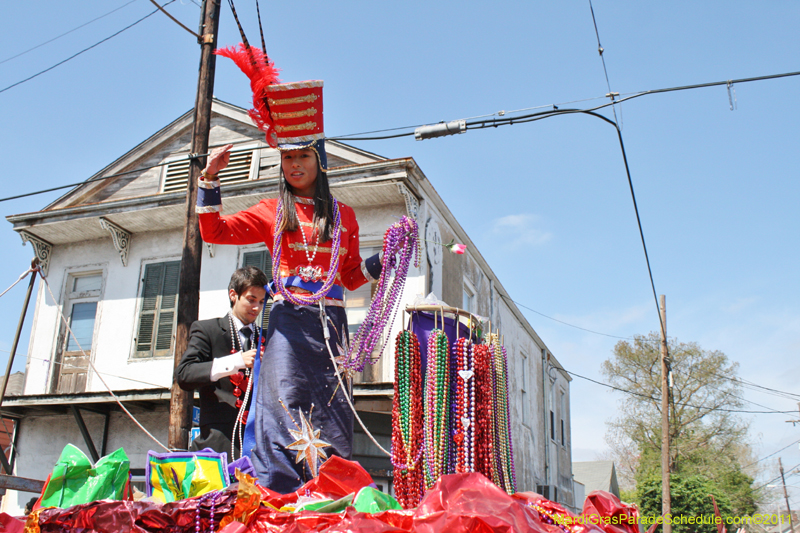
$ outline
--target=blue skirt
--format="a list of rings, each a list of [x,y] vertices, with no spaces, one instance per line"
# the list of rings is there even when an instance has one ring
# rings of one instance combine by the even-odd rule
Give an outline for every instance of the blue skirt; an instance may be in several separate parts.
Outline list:
[[[298,430],[301,410],[307,419],[311,413],[311,425],[320,431],[319,438],[332,446],[321,448],[329,456],[334,454],[350,460],[352,451],[354,417],[336,377],[324,337],[318,307],[298,306],[279,300],[273,304],[270,314],[265,351],[261,361],[253,416],[255,444],[251,451],[250,456],[261,485],[280,493],[293,492],[313,477],[304,460],[297,463],[298,452],[285,448],[296,440],[288,429]],[[346,313],[342,307],[326,307],[331,348],[335,356],[339,356],[342,336],[348,336]]]

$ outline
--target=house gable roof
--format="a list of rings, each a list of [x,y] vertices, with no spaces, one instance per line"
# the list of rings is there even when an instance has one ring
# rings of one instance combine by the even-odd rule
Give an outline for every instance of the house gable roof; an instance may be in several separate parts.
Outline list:
[[[154,134],[76,187],[44,208],[43,211],[162,194],[165,167],[171,162],[187,158],[190,154],[193,125],[193,110],[190,110]],[[254,157],[259,156],[257,178],[277,176],[278,152],[265,144],[263,132],[254,126],[246,110],[234,105],[216,99],[212,100],[212,114],[209,144],[212,148],[230,143],[234,144],[234,149],[254,149]],[[330,168],[384,160],[380,156],[329,140],[326,144]]]
[[[601,490],[610,492],[618,497],[620,496],[618,482],[616,474],[615,465],[613,461],[590,461],[586,462],[572,462],[573,475],[575,479],[584,485],[587,494],[596,490]]]

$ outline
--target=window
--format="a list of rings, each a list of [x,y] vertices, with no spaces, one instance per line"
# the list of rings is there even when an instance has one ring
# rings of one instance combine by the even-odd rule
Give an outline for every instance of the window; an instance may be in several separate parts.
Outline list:
[[[462,309],[474,314],[476,313],[476,290],[469,281],[465,280],[464,279],[463,286]]]
[[[266,275],[268,280],[272,281],[272,262],[270,253],[268,249],[261,250],[242,253],[242,267],[253,266],[263,271]],[[267,301],[265,301],[265,311],[263,315],[263,320],[261,326],[265,332],[268,328],[269,318],[272,302],[267,293]]]
[[[529,389],[529,378],[528,357],[526,353],[521,353],[521,358],[520,358],[522,366],[521,378],[521,382],[522,420],[522,424],[530,429],[529,402],[529,397],[528,393]]]
[[[555,419],[553,410],[552,409],[549,411],[550,417],[550,438],[555,441]]]
[[[142,281],[142,292],[137,335],[135,341],[135,352],[134,357],[163,357],[172,355],[173,343],[177,320],[178,291],[180,270],[180,260],[179,261],[146,264]]]
[[[92,353],[98,305],[101,296],[103,283],[102,272],[72,273],[67,277],[66,296],[64,308],[68,316],[69,331],[62,325],[60,329],[51,392],[61,394],[82,392],[86,391],[89,363]]]
[[[560,429],[561,445],[566,446],[565,431],[566,404],[565,393],[562,389],[560,392],[560,403],[559,407],[560,423]]]

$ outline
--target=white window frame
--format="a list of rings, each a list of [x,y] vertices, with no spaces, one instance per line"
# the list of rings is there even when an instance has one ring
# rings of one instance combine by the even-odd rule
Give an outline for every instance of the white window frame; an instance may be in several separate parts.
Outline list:
[[[477,292],[474,285],[467,279],[464,277],[462,287],[462,305],[465,310],[473,314],[477,314]],[[469,305],[465,305],[464,299],[468,299]]]
[[[168,257],[150,258],[142,259],[140,266],[140,270],[138,278],[133,325],[131,336],[131,344],[128,359],[129,363],[143,362],[155,360],[161,360],[174,357],[174,354],[170,355],[141,357],[136,357],[140,319],[142,309],[142,304],[145,272],[148,265],[153,264],[173,262],[182,260],[181,256],[177,255],[167,256]],[[175,324],[177,325],[177,307],[176,312]],[[180,304],[178,293],[178,306]]]
[[[62,299],[61,312],[66,320],[66,323],[71,325],[73,308],[75,304],[97,302],[92,337],[91,347],[88,353],[89,361],[93,363],[96,350],[96,342],[100,326],[102,310],[102,303],[107,275],[105,265],[87,265],[65,270],[62,292]],[[47,389],[52,394],[57,393],[60,380],[63,361],[70,336],[69,332],[59,316],[56,328],[55,344],[51,359],[53,363],[50,370],[49,383]],[[91,276],[99,276],[101,281],[101,289],[77,292],[72,290],[76,279]],[[88,366],[85,389],[87,392],[90,387],[91,365]]]

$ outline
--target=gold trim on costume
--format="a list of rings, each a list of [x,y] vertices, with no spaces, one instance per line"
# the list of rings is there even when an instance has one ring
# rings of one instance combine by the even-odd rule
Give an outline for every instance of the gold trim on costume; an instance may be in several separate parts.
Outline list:
[[[311,116],[317,114],[317,109],[312,107],[301,111],[281,113],[280,112],[276,112],[272,114],[274,119],[279,120],[286,119],[290,119]]]
[[[302,251],[328,253],[330,254],[332,252],[332,248],[330,247],[306,245],[302,243],[289,243],[288,246],[291,250],[296,251]],[[343,256],[347,254],[347,249],[340,246],[339,255]]]
[[[307,130],[316,128],[317,123],[312,121],[304,123],[301,124],[284,126],[276,125],[275,128],[277,132],[281,133],[286,132]]]
[[[300,103],[314,102],[320,97],[315,94],[306,95],[297,97],[280,99],[267,98],[269,105],[272,106],[290,105]]]
[[[285,91],[307,88],[323,87],[325,81],[321,80],[305,80],[307,81],[290,82],[271,85],[267,86],[267,90],[272,92]]]

